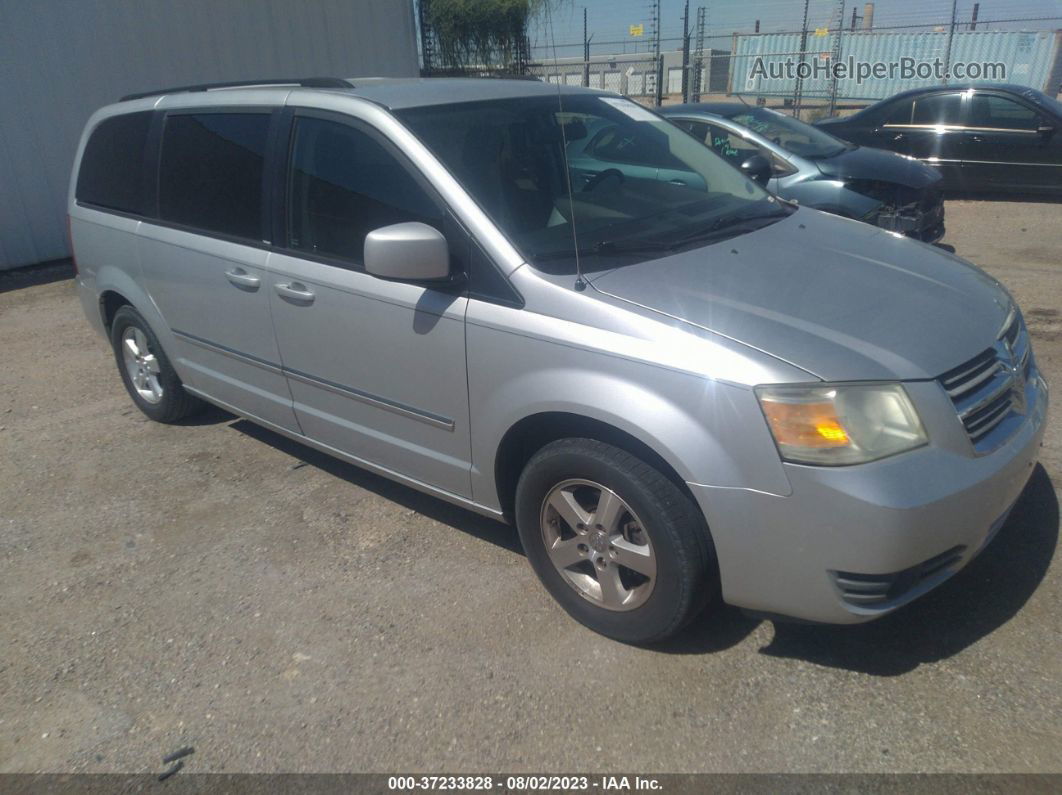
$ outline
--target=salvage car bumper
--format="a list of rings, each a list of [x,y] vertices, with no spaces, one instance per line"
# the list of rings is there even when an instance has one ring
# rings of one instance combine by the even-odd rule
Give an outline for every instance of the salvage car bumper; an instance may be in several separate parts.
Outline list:
[[[927,243],[935,243],[944,236],[944,209],[942,201],[934,206],[926,208],[915,206],[893,209],[882,209],[877,215],[875,222],[881,228],[915,238]]]

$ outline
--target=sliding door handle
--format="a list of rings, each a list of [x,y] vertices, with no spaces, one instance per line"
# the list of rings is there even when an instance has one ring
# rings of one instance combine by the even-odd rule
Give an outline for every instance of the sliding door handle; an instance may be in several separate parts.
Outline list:
[[[226,271],[225,275],[229,282],[238,287],[254,290],[260,286],[260,281],[259,277],[249,274],[242,268],[237,267],[231,270]]]
[[[290,283],[275,283],[274,286],[277,293],[283,298],[294,303],[305,305],[312,304],[315,297],[314,293],[302,284],[297,282]]]

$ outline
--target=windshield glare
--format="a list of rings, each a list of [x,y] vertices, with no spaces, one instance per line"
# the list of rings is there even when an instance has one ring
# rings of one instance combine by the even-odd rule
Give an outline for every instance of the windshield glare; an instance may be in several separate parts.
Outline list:
[[[410,108],[395,115],[428,146],[533,265],[553,273],[575,273],[576,238],[582,270],[592,271],[660,256],[707,232],[718,233],[728,226],[747,232],[756,219],[765,224],[788,214],[766,191],[684,131],[632,101],[618,97],[570,94],[556,97],[535,97]]]
[[[750,107],[730,117],[732,121],[753,131],[797,155],[813,159],[828,158],[846,150],[848,145],[826,132],[779,112],[759,107]]]

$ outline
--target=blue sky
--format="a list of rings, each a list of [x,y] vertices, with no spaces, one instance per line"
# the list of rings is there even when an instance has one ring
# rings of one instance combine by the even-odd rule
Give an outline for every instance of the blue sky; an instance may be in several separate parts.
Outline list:
[[[600,45],[593,48],[593,53],[645,51],[649,45],[650,1],[646,0],[564,0],[552,14],[552,37],[548,16],[541,17],[530,33],[535,57],[548,57],[555,41],[559,55],[577,55],[581,51],[583,7],[587,8],[590,32]],[[708,35],[717,37],[713,46],[725,46],[732,32],[753,33],[756,18],[760,20],[762,32],[792,31],[800,29],[803,10],[803,0],[690,0],[692,27],[697,5],[708,7]],[[988,24],[986,29],[1062,29],[1062,0],[980,0],[979,29],[985,29],[985,21],[1017,18],[1026,21]],[[950,19],[951,0],[927,0],[920,2],[905,0],[876,0],[874,16],[876,29],[903,26],[906,31],[919,29],[905,26],[930,26],[944,24]],[[661,0],[661,36],[675,40],[662,42],[665,49],[678,49],[682,28],[683,0]],[[840,4],[835,0],[810,0],[809,27],[828,26]],[[959,0],[957,18],[964,23],[970,20],[974,0]],[[850,25],[853,6],[861,15],[865,1],[847,0],[844,12],[845,26]],[[628,26],[640,23],[645,26],[646,36],[640,39],[628,36]],[[1033,21],[1035,17],[1052,17],[1056,19]],[[573,50],[562,45],[577,44]]]

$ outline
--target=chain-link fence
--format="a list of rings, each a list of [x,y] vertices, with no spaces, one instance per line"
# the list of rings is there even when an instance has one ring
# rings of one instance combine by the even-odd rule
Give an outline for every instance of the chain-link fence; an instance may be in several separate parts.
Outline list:
[[[982,81],[1018,83],[1056,95],[1062,78],[1062,19],[1057,6],[1031,0],[969,2],[931,0],[916,7],[889,2],[876,12],[875,4],[840,0],[764,0],[744,6],[697,0],[617,0],[574,8],[566,19],[540,19],[528,39],[526,73],[548,82],[590,86],[620,92],[652,105],[738,96],[748,101],[780,107],[809,118],[859,106],[908,88],[952,82]],[[629,22],[628,35],[615,35],[619,24]],[[572,38],[582,15],[582,42]],[[604,9],[607,18],[595,26]]]

